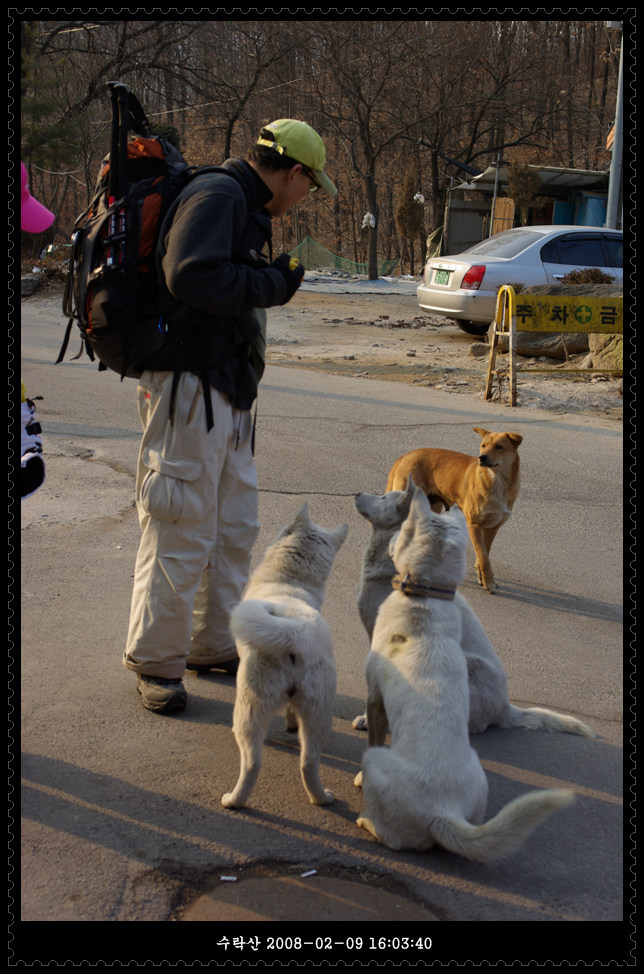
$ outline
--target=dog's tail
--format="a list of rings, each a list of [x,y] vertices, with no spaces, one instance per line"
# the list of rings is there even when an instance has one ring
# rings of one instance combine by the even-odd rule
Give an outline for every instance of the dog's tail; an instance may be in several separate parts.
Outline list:
[[[522,728],[530,730],[543,730],[553,732],[570,733],[593,738],[597,735],[585,724],[576,718],[538,707],[523,709],[509,704],[504,713],[498,726],[503,729],[516,728]]]
[[[564,788],[532,792],[522,796],[509,803],[494,817],[482,825],[473,825],[462,819],[439,817],[432,819],[429,830],[439,844],[450,851],[475,861],[488,862],[503,859],[517,850],[540,823],[554,812],[567,806],[573,801],[574,793]]]
[[[318,612],[311,607],[299,605],[296,615],[290,606],[284,603],[250,599],[240,602],[232,611],[230,617],[230,629],[234,639],[248,644],[257,650],[280,655],[290,651],[300,643],[303,630],[314,625],[326,625]]]

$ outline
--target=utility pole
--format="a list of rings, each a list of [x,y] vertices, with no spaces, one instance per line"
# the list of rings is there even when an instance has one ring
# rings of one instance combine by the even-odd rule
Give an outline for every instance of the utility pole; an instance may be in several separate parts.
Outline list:
[[[623,135],[623,33],[620,39],[620,57],[612,152],[607,202],[606,227],[610,229],[617,229],[623,222],[619,204],[621,195],[622,181]],[[622,22],[611,21],[604,24],[607,28],[622,29]]]
[[[496,166],[494,189],[490,218],[490,224],[488,237],[493,236],[493,226],[497,200],[499,177],[499,168],[500,170],[502,160],[501,151],[499,150],[497,155]]]

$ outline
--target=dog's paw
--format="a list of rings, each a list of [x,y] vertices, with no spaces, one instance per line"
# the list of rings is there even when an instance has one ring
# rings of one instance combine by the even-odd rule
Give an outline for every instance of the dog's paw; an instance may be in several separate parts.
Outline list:
[[[480,585],[490,594],[495,594],[497,588],[495,580],[493,575],[486,575],[477,563],[476,567],[477,577]]]
[[[358,788],[362,788],[362,781],[363,773],[361,769],[356,775],[354,779],[354,786]]]
[[[325,789],[322,798],[313,799],[311,803],[318,805],[326,805],[332,803],[335,799],[334,793],[331,790]]]
[[[361,814],[356,821],[357,826],[364,829],[374,837],[375,839],[384,844],[388,844],[379,834],[375,824],[366,814]]]
[[[368,729],[366,713],[358,716],[354,719],[352,723],[352,728],[360,730],[366,730]]]
[[[221,803],[224,807],[231,808],[238,808],[243,807],[243,804],[235,801],[233,793],[225,793],[221,798]]]
[[[357,826],[364,829],[373,835],[376,835],[374,828],[375,828],[371,820],[363,814],[357,818],[356,823]]]

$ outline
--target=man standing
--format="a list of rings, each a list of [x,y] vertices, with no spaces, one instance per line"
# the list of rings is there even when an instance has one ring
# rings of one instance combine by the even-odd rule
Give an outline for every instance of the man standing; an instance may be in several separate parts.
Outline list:
[[[229,611],[241,598],[247,580],[252,549],[258,533],[258,501],[251,412],[264,362],[265,309],[288,302],[299,287],[305,271],[285,254],[271,259],[271,219],[283,215],[309,193],[320,188],[333,196],[337,191],[324,172],[326,154],[323,140],[307,123],[290,119],[280,119],[265,127],[245,160],[231,159],[224,163],[225,172],[205,172],[194,178],[173,204],[163,226],[157,259],[164,286],[161,297],[167,344],[151,358],[138,386],[138,403],[143,429],[136,484],[136,500],[142,535],[136,563],[128,637],[123,663],[138,674],[137,685],[144,707],[159,714],[183,710],[188,699],[182,680],[186,666],[204,672],[214,668],[235,674],[239,660],[228,626]]]

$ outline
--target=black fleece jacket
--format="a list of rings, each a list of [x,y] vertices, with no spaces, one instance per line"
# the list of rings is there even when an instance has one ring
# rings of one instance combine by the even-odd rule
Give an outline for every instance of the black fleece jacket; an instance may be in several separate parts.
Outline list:
[[[249,347],[259,331],[259,325],[252,312],[254,308],[267,308],[284,303],[288,297],[284,275],[271,266],[271,219],[264,206],[271,198],[270,190],[249,164],[232,158],[223,164],[224,172],[204,172],[193,178],[171,207],[163,227],[157,257],[161,287],[160,302],[169,343],[146,364],[150,369],[192,371],[203,375],[205,370],[212,385],[227,395],[235,408],[250,409],[257,393],[257,377],[249,359]]]

